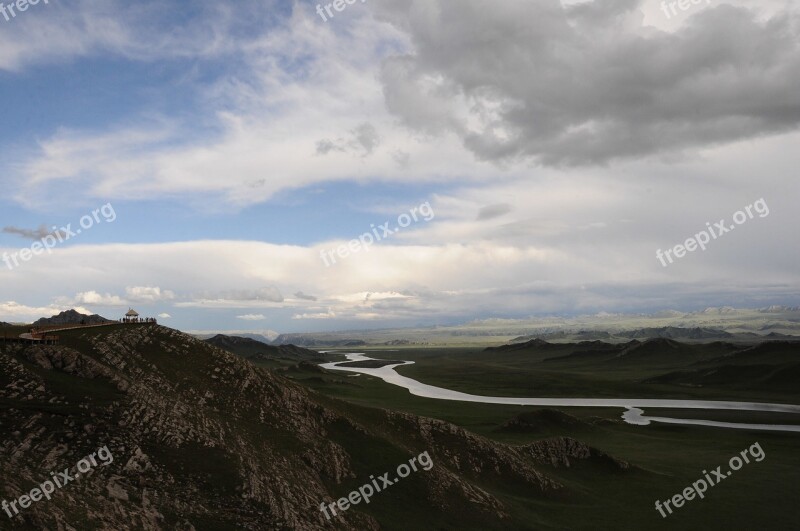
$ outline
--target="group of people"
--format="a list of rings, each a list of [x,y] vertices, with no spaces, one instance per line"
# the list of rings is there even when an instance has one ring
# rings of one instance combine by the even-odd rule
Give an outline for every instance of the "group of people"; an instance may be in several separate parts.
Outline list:
[[[119,320],[120,323],[146,323],[157,324],[157,320],[154,318],[127,317],[126,317]]]

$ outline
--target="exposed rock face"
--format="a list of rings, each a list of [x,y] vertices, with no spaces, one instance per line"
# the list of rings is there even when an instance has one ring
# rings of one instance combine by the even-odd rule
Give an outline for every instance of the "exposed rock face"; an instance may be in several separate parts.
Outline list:
[[[631,465],[626,462],[615,458],[584,443],[569,437],[555,437],[520,447],[521,452],[531,457],[536,461],[557,467],[562,466],[571,467],[571,460],[594,460],[608,464],[620,470],[627,470]]]
[[[14,519],[16,525],[37,529],[328,529],[380,529],[378,521],[357,505],[328,523],[319,511],[320,502],[332,500],[339,485],[365,481],[370,473],[378,474],[419,453],[429,451],[434,468],[391,488],[439,514],[467,515],[485,529],[501,529],[508,523],[509,513],[487,485],[508,484],[531,496],[557,496],[565,489],[535,469],[535,459],[558,454],[559,448],[513,447],[492,442],[441,421],[375,410],[357,418],[346,413],[350,407],[312,393],[282,376],[257,368],[242,358],[163,326],[83,330],[64,338],[59,346],[0,345],[0,463],[0,499],[13,500],[50,477],[50,472],[75,466],[80,459],[106,445],[113,456],[111,464],[98,466],[54,494],[53,499],[36,502]],[[379,456],[387,454],[384,470],[365,468],[361,458],[365,448]],[[576,441],[561,448],[570,459],[581,453]]]
[[[563,487],[557,482],[539,473],[525,457],[524,447],[516,447],[499,444],[470,433],[455,425],[439,420],[392,412],[388,414],[390,426],[395,427],[398,433],[403,432],[408,433],[424,447],[431,448],[430,453],[434,461],[457,473],[461,482],[465,478],[491,482],[504,481],[523,486],[529,493],[542,496],[556,496]],[[493,500],[488,499],[483,502],[491,504]]]
[[[49,318],[41,318],[32,324],[35,326],[62,325],[77,324],[101,324],[112,321],[96,314],[90,315],[82,314],[74,310],[67,310]]]

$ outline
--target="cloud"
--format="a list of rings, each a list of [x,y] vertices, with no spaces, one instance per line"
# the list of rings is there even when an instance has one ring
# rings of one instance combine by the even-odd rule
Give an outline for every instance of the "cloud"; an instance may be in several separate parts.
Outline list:
[[[292,319],[297,320],[322,320],[333,319],[337,317],[336,313],[330,310],[326,312],[312,313],[308,313],[296,314],[292,316]]]
[[[392,155],[393,160],[397,163],[398,167],[403,169],[408,168],[411,158],[410,154],[401,150],[396,150]]]
[[[798,130],[800,118],[800,15],[787,5],[774,17],[763,17],[759,12],[723,4],[699,11],[671,33],[642,26],[642,0],[600,1],[563,5],[559,2],[505,2],[492,6],[490,17],[484,0],[409,2],[376,5],[377,16],[408,32],[415,50],[385,59],[381,75],[388,108],[410,128],[424,133],[458,135],[464,146],[481,159],[507,163],[527,159],[546,165],[602,165],[614,160],[696,150]]]
[[[169,290],[162,290],[158,287],[125,287],[126,296],[122,297],[109,293],[101,293],[95,290],[90,290],[77,293],[72,297],[60,297],[56,299],[57,303],[65,305],[84,304],[97,306],[114,307],[125,307],[135,304],[146,304],[166,301],[175,299],[175,294]]]
[[[350,132],[350,139],[338,139],[334,141],[327,139],[319,140],[316,145],[316,153],[319,155],[326,155],[333,151],[344,153],[351,152],[360,152],[363,157],[371,155],[376,148],[380,145],[380,138],[375,127],[369,123],[363,123]]]
[[[512,211],[513,207],[506,203],[502,203],[498,204],[490,205],[480,209],[476,219],[480,221],[493,219],[504,215]]]
[[[791,241],[793,223],[778,223],[778,212],[793,212],[789,193],[768,202],[773,215],[745,225],[703,253],[695,253],[665,271],[656,260],[655,249],[681,241],[704,227],[710,208],[704,192],[689,198],[683,189],[664,180],[653,193],[660,207],[648,203],[627,205],[614,191],[623,187],[587,177],[579,184],[584,193],[576,196],[570,183],[542,182],[541,187],[522,190],[512,184],[461,190],[452,202],[443,197],[436,207],[442,221],[422,228],[424,243],[385,242],[326,269],[318,253],[330,243],[307,247],[248,241],[203,241],[178,243],[74,245],[12,272],[0,267],[0,280],[8,300],[41,301],[37,306],[46,308],[60,287],[40,281],[55,272],[80,292],[69,300],[52,302],[53,315],[73,302],[83,302],[102,314],[103,303],[114,309],[126,301],[113,296],[115,285],[148,286],[155,277],[175,291],[172,307],[193,309],[182,313],[182,318],[205,324],[246,314],[261,315],[285,330],[295,321],[323,321],[336,328],[363,322],[393,324],[449,321],[491,315],[511,316],[590,310],[623,311],[730,304],[733,298],[739,306],[794,302],[800,295],[795,251],[781,242]],[[531,215],[560,222],[534,239],[522,234],[507,234],[505,226],[489,227],[462,206],[507,196],[510,192],[516,194],[509,221],[522,223]],[[712,209],[733,212],[741,208],[741,191],[734,188]],[[317,301],[282,299],[278,285],[293,293],[313,293]],[[607,221],[600,246],[595,232],[577,229],[599,220]],[[231,289],[226,285],[234,277],[240,285],[265,287]],[[635,219],[637,223],[614,223],[623,216]],[[192,264],[192,275],[186,275],[186,264]],[[660,219],[671,219],[670,224],[654,223]],[[679,215],[674,210],[675,203],[683,206]]]
[[[332,151],[346,152],[346,148],[342,146],[341,141],[337,143],[327,139],[324,139],[317,142],[316,149],[316,153],[319,155],[326,155]]]
[[[261,33],[244,36],[220,31],[221,53],[236,57],[229,69],[211,70],[190,84],[202,104],[174,116],[152,113],[130,116],[121,121],[103,123],[93,128],[79,128],[66,124],[40,136],[28,150],[10,150],[0,161],[0,170],[9,175],[9,195],[25,207],[43,209],[75,201],[97,200],[113,201],[161,199],[187,201],[202,211],[240,208],[274,199],[281,192],[340,182],[400,182],[407,184],[449,179],[474,180],[496,176],[495,165],[476,161],[457,138],[424,138],[397,124],[397,119],[387,110],[383,89],[375,73],[388,51],[407,48],[406,37],[398,28],[369,19],[365,10],[363,18],[353,17],[354,32],[335,32],[331,25],[320,27],[311,8],[297,2],[291,17]],[[230,7],[225,20],[245,20],[248,10]],[[297,50],[303,50],[302,68],[297,64]],[[148,59],[154,61],[164,57],[155,50]],[[313,149],[326,156],[308,156]],[[410,160],[414,161],[414,171],[407,171]]]
[[[109,294],[110,293],[101,294],[93,290],[78,293],[70,299],[62,299],[63,302],[69,305],[76,304],[84,304],[101,306],[120,307],[128,306],[128,301],[118,296]]]
[[[159,315],[158,313],[158,318],[165,319],[169,319],[173,317],[168,313],[160,313]]]
[[[228,290],[213,292],[202,292],[197,298],[204,300],[214,300],[237,301],[250,302],[248,301],[261,302],[283,302],[284,299],[279,290],[273,286],[269,286],[255,289]]]
[[[303,291],[299,291],[294,294],[294,298],[295,297],[302,300],[312,301],[316,301],[317,297],[311,295],[307,295],[302,292]]]
[[[30,323],[42,317],[49,317],[57,314],[69,309],[74,309],[82,314],[89,315],[94,313],[83,307],[79,306],[75,307],[58,305],[36,306],[30,306],[18,303],[14,301],[0,301],[0,321],[9,322],[23,322]]]
[[[230,25],[236,17],[229,6],[213,3],[188,11],[177,5],[168,7],[162,4],[144,2],[135,5],[119,0],[109,0],[100,4],[89,1],[77,1],[67,7],[54,2],[23,18],[18,18],[14,24],[6,24],[0,38],[0,70],[19,71],[31,65],[61,63],[84,57],[110,56],[137,61],[154,61],[160,59],[209,59],[235,53],[240,43],[233,37]],[[261,9],[241,3],[235,7],[237,16],[254,21],[259,20],[266,26],[269,22],[271,9],[275,7],[274,2],[259,2]],[[181,32],[166,31],[174,26],[169,22],[178,16],[181,21]]]
[[[175,293],[169,290],[164,290],[162,291],[160,287],[126,287],[126,296],[128,301],[135,302],[150,303],[171,300],[175,298]]]
[[[238,319],[249,321],[259,321],[267,319],[264,315],[260,314],[246,314],[244,315],[239,315],[235,317]]]
[[[175,306],[180,307],[234,308],[257,308],[267,306],[271,306],[277,303],[282,303],[284,298],[278,289],[272,286],[255,289],[230,290],[214,291],[204,291],[196,293],[187,301],[176,302]]]
[[[41,135],[33,149],[9,153],[4,170],[15,184],[8,191],[20,204],[40,207],[88,197],[107,200],[187,199],[202,208],[240,207],[268,201],[283,191],[337,182],[433,183],[453,180],[495,182],[528,173],[531,162],[560,168],[655,156],[674,157],[737,142],[795,131],[799,124],[800,46],[796,11],[783,2],[739,0],[752,11],[728,5],[701,6],[681,24],[668,32],[642,20],[664,21],[656,4],[633,0],[609,2],[505,2],[488,10],[484,1],[470,0],[462,2],[394,0],[347,18],[352,30],[338,33],[331,24],[320,26],[311,6],[300,2],[276,20],[272,2],[231,7],[212,2],[191,15],[179,36],[161,31],[167,24],[152,15],[156,8],[136,9],[118,1],[100,6],[86,1],[71,11],[54,7],[28,25],[14,24],[20,35],[0,36],[0,54],[16,66],[98,55],[153,62],[167,58],[197,61],[235,57],[229,69],[211,70],[191,85],[202,105],[176,116],[147,114],[83,130],[68,125]],[[237,32],[238,22],[266,21],[263,32]],[[443,31],[429,31],[431,23],[443,25]],[[313,149],[326,156],[307,157]]]
[[[365,157],[372,154],[374,150],[380,143],[380,138],[374,126],[369,123],[363,123],[351,132],[354,138],[353,143],[363,149]]]
[[[49,231],[45,225],[41,225],[38,229],[27,229],[11,226],[7,226],[2,229],[2,233],[14,234],[30,240],[39,240],[47,236],[55,233]]]

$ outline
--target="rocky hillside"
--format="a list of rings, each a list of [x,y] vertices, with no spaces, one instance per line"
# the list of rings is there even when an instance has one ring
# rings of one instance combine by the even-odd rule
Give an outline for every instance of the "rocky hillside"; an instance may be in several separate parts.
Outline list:
[[[498,444],[441,421],[354,406],[322,397],[272,372],[258,368],[242,358],[171,329],[153,325],[122,326],[65,332],[59,346],[0,345],[0,499],[14,499],[105,445],[115,458],[108,466],[99,466],[54,493],[52,499],[35,502],[14,518],[15,525],[32,529],[359,529],[399,529],[418,521],[427,528],[508,529],[511,511],[509,497],[564,498],[569,490],[537,469],[543,457],[559,463],[558,444],[545,450]],[[321,502],[331,502],[427,450],[434,464],[430,471],[421,470],[374,497],[372,503],[355,506],[328,522],[319,510]],[[592,453],[572,442],[564,446],[564,459]],[[8,526],[7,516],[0,512],[1,528]]]
[[[35,326],[63,325],[76,324],[100,324],[112,321],[96,314],[90,315],[82,314],[72,309],[60,313],[49,318],[41,318],[32,324]]]

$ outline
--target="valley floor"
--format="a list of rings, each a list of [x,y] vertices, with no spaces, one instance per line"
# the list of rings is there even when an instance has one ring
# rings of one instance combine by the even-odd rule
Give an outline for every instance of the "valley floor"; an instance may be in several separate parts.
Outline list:
[[[295,371],[289,377],[325,395],[345,400],[354,407],[379,407],[442,419],[499,442],[520,445],[555,437],[573,437],[634,466],[628,471],[610,471],[595,463],[573,461],[570,466],[547,466],[541,471],[565,483],[575,495],[568,500],[546,501],[521,498],[508,500],[515,509],[515,523],[522,529],[794,529],[799,513],[794,497],[800,486],[800,434],[661,424],[634,427],[620,421],[620,408],[547,408],[445,401],[414,396],[373,376],[337,372]],[[721,352],[721,346],[679,346],[677,355],[667,362],[646,352],[641,356],[621,360],[599,350],[588,354],[585,346],[532,348],[508,352],[494,352],[477,349],[408,349],[366,352],[371,359],[412,360],[416,363],[398,368],[399,373],[429,384],[468,393],[503,396],[641,396],[655,398],[766,401],[800,405],[800,392],[773,382],[791,379],[795,356],[800,355],[795,344],[776,344],[761,351]],[[665,518],[655,509],[655,502],[669,499],[718,466],[727,467],[728,460],[758,442],[766,455],[761,462],[751,462],[718,486],[712,487],[702,500],[695,498]],[[742,423],[800,424],[800,415],[748,411],[660,410],[651,414]],[[724,372],[727,379],[717,379],[711,384],[690,386],[669,381],[679,370],[694,378]]]

